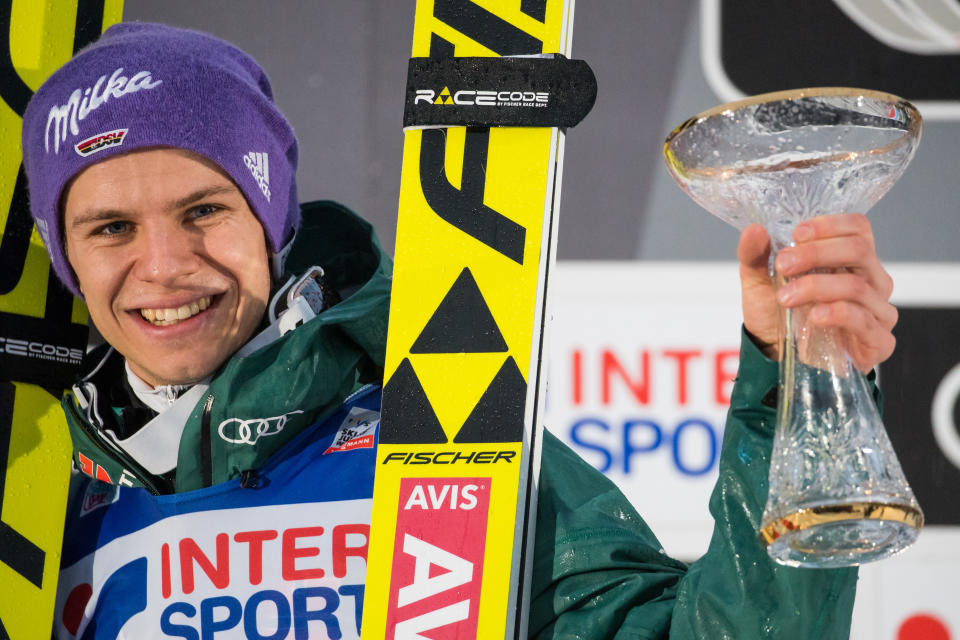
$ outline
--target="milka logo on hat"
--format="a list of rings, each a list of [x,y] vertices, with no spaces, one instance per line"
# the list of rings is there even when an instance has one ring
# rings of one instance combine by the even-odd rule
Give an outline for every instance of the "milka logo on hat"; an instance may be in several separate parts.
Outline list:
[[[45,133],[45,150],[49,152],[49,135],[53,123],[54,152],[58,154],[60,142],[66,142],[68,131],[74,136],[79,135],[78,121],[84,120],[89,114],[112,98],[117,99],[125,95],[154,88],[163,83],[160,79],[153,82],[150,71],[141,71],[128,78],[122,75],[123,68],[119,67],[111,74],[108,81],[106,74],[100,77],[92,88],[75,89],[65,105],[51,107],[48,117]]]

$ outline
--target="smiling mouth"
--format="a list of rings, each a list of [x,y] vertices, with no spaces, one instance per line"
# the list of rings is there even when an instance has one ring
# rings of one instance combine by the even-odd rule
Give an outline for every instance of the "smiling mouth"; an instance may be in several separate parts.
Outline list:
[[[144,308],[140,309],[140,314],[143,319],[155,326],[168,326],[179,323],[192,317],[207,309],[212,304],[212,297],[206,296],[188,304],[175,308]]]

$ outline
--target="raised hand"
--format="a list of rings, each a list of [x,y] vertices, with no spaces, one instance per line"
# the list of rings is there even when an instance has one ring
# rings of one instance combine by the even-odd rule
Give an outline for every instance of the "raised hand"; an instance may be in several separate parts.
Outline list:
[[[776,291],[768,271],[770,249],[769,237],[762,225],[751,225],[742,232],[738,248],[745,328],[758,340],[763,351],[771,358],[779,359],[777,332],[778,312],[777,303],[792,309],[810,304],[809,319],[815,326],[836,328],[840,332],[847,350],[857,368],[865,372],[891,356],[896,341],[892,333],[898,317],[897,309],[888,302],[894,283],[877,258],[871,224],[862,214],[838,214],[818,217],[799,224],[794,231],[795,246],[783,248],[776,257],[775,268],[789,280]]]

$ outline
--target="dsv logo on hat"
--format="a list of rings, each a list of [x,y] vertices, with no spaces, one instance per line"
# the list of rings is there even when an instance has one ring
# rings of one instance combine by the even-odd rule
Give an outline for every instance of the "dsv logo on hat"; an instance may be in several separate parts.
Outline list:
[[[238,418],[231,418],[221,422],[218,428],[218,433],[224,441],[234,444],[243,444],[254,445],[259,438],[275,435],[281,432],[287,424],[289,416],[303,413],[303,410],[296,410],[277,417],[244,419]]]

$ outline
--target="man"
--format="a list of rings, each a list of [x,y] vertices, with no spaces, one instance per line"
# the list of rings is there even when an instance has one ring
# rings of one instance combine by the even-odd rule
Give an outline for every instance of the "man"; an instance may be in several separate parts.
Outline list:
[[[340,452],[330,446],[340,429],[377,424],[391,270],[368,225],[337,204],[296,202],[296,139],[271,99],[269,83],[256,63],[237,48],[204,34],[148,24],[122,24],[76,56],[38,90],[24,117],[24,150],[33,214],[59,278],[85,301],[106,344],[90,353],[82,378],[63,402],[75,447],[75,465],[87,475],[72,487],[55,621],[56,637],[147,637],[350,638],[359,634],[375,450]],[[544,440],[530,617],[531,638],[842,638],[847,637],[857,572],[800,570],[773,565],[755,532],[765,499],[774,410],[766,398],[776,382],[776,305],[813,305],[813,321],[843,331],[858,367],[865,371],[891,354],[896,310],[887,302],[892,286],[874,251],[870,226],[860,215],[816,219],[797,228],[797,246],[780,252],[777,266],[794,280],[775,294],[767,274],[768,240],[759,226],[745,230],[739,248],[746,330],[738,380],[732,395],[717,490],[710,502],[717,524],[708,554],[689,567],[666,556],[655,537],[612,485],[551,436]],[[800,274],[842,266],[844,273]]]

